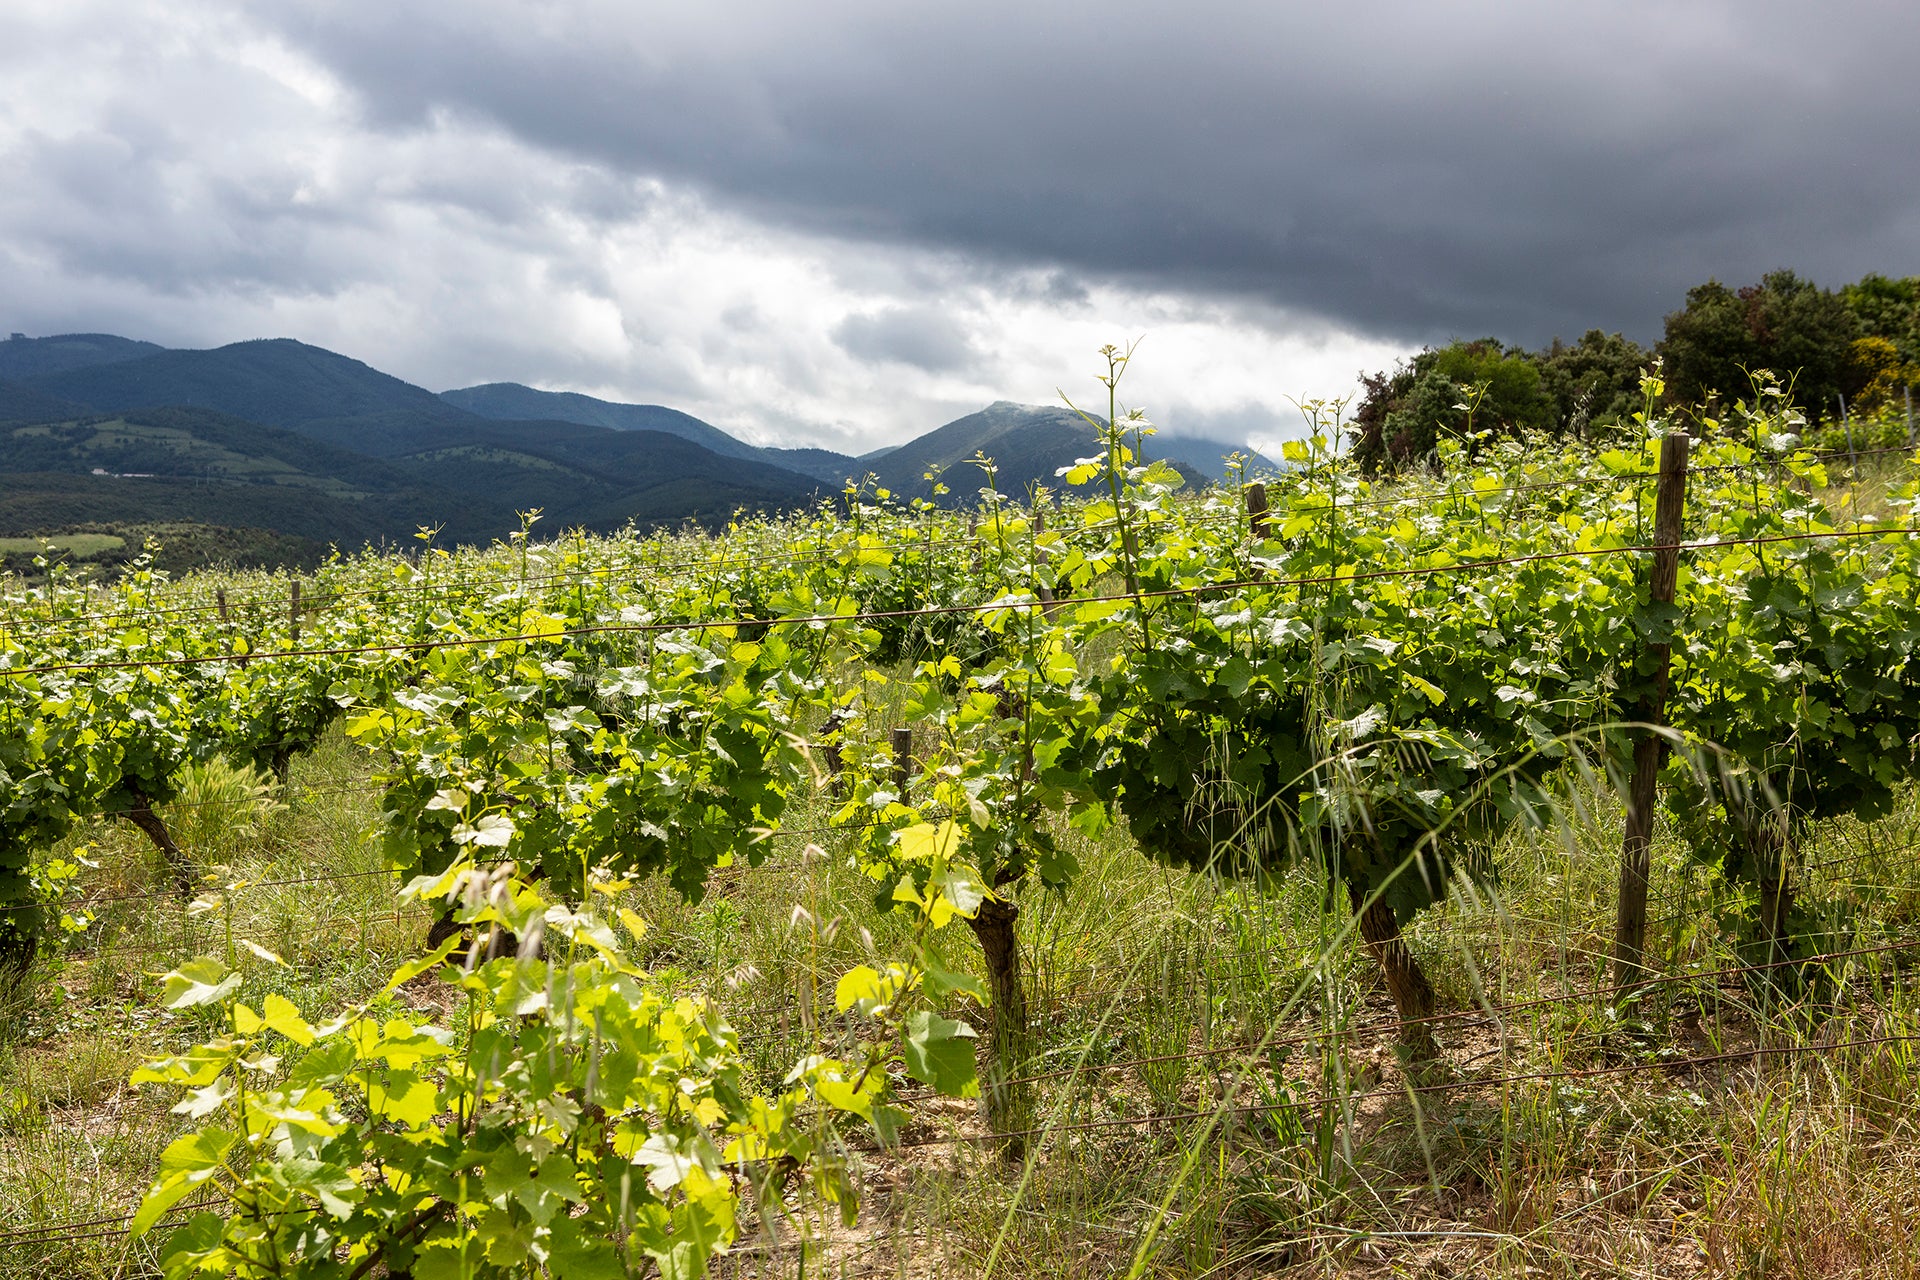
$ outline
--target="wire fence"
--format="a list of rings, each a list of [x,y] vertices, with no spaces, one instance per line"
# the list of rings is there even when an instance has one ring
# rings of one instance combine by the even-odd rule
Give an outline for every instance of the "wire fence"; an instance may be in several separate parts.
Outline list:
[[[1400,1034],[1412,1027],[1452,1028],[1481,1027],[1498,1023],[1514,1014],[1574,1005],[1585,1005],[1611,997],[1625,997],[1626,1008],[1614,1010],[1628,1018],[1645,997],[1662,988],[1681,984],[1717,986],[1732,980],[1789,968],[1810,971],[1839,963],[1920,950],[1920,937],[1869,946],[1772,961],[1747,963],[1647,977],[1639,982],[1588,987],[1514,1001],[1484,1002],[1471,1007],[1409,1018],[1394,1017],[1367,1024],[1343,1021],[1300,1032],[1262,1037],[1254,1041],[1099,1061],[1084,1060],[1072,1066],[1016,1076],[999,1082],[1004,1088],[1166,1064],[1209,1061],[1237,1056],[1249,1060],[1281,1050]],[[759,1007],[762,1014],[791,1012],[790,1005]],[[742,1036],[742,1043],[773,1041],[773,1036]],[[822,1016],[816,1026],[837,1020]],[[745,1021],[736,1011],[734,1021]]]
[[[117,609],[47,617],[44,626],[22,626],[43,620],[12,618],[3,623],[33,638],[83,631],[91,624],[157,616],[182,617],[225,615],[238,623],[299,608],[303,614],[322,612],[334,604],[357,599],[392,600],[450,595],[479,596],[535,586],[613,584],[622,580],[655,582],[663,575],[692,579],[694,575],[773,567],[840,568],[861,551],[895,553],[982,545],[983,539],[970,535],[964,538],[906,539],[893,542],[810,551],[658,562],[639,558],[586,568],[521,575],[508,573],[462,577],[453,569],[447,581],[395,582],[360,588],[319,588],[299,595],[235,596],[223,605],[217,601],[189,605],[155,606],[134,602]]]
[[[32,1244],[63,1244],[124,1236],[128,1230],[127,1224],[137,1215],[137,1210],[85,1219],[64,1219],[22,1227],[0,1229],[0,1247],[14,1247]],[[191,1198],[173,1206],[157,1225],[167,1225],[181,1216],[222,1203],[217,1195]],[[70,1234],[86,1228],[109,1228],[80,1235]]]
[[[312,886],[384,877],[396,879],[407,874],[421,874],[394,866],[352,871],[317,871],[294,876],[255,880],[242,879],[227,886],[209,882],[204,891],[219,894],[265,888]],[[105,906],[139,903],[167,902],[184,906],[191,900],[175,888],[77,898],[58,904],[64,910],[90,911]],[[866,823],[821,827],[768,829],[756,834],[753,844],[792,839],[810,839],[823,836],[854,835],[886,824],[886,819],[876,818]],[[315,789],[307,794],[376,794],[384,791],[384,784],[370,784],[365,786]],[[806,867],[753,866],[754,876],[804,875]],[[0,914],[40,909],[35,905],[0,906]],[[470,860],[474,866],[504,865],[507,859]],[[715,866],[709,874],[723,878],[732,866]]]
[[[525,587],[612,582],[624,578],[706,574],[779,566],[844,567],[848,556],[865,550],[893,553],[942,551],[957,547],[976,549],[991,545],[992,539],[971,531],[963,536],[917,536],[863,547],[825,548],[801,552],[647,560],[639,549],[624,563],[616,555],[609,564],[531,574],[500,573],[479,577],[456,577],[444,582],[389,583],[363,588],[321,588],[308,595],[249,595],[228,601],[166,606],[142,602],[115,609],[37,619],[0,619],[0,626],[37,638],[80,632],[93,623],[160,616],[259,615],[269,610],[321,611],[333,603],[360,598],[387,599],[442,595],[475,595]],[[1595,484],[1637,484],[1657,479],[1656,471],[1627,470],[1603,475],[1479,487],[1447,487],[1341,502],[1334,495],[1324,508],[1316,502],[1306,509],[1316,513],[1430,504],[1442,500],[1482,500],[1495,496],[1592,489]],[[1694,466],[1692,474],[1778,473],[1782,460],[1757,459],[1744,463]],[[1813,454],[1810,460],[1824,462],[1913,453],[1911,448],[1891,448]],[[1115,531],[1119,522],[1110,519],[1056,530],[1064,536],[1078,537]],[[1186,517],[1189,524],[1246,523],[1246,513],[1230,508],[1212,516]],[[566,554],[560,542],[540,544],[540,555]],[[1295,508],[1281,505],[1268,513],[1268,519],[1283,519]]]
[[[391,600],[450,595],[469,597],[522,591],[528,586],[641,584],[658,586],[662,577],[683,584],[704,575],[773,568],[844,569],[860,555],[928,553],[956,548],[980,550],[995,546],[997,539],[975,531],[962,536],[920,536],[887,542],[822,547],[797,552],[691,558],[663,562],[636,557],[587,568],[528,574],[504,573],[462,577],[452,568],[446,581],[392,582],[361,588],[320,587],[300,594],[235,596],[227,601],[165,606],[132,600],[116,609],[70,614],[0,618],[0,631],[10,630],[33,639],[85,632],[95,624],[161,617],[219,616],[233,628],[298,608],[302,616],[320,614],[334,604],[357,599]],[[1109,518],[1055,531],[1077,537],[1113,531],[1119,523]],[[1245,519],[1232,513],[1186,517],[1196,526]],[[543,544],[545,553],[559,550],[558,544]]]
[[[379,653],[426,653],[444,649],[559,642],[595,635],[694,632],[797,626],[823,626],[960,615],[989,615],[1023,611],[1039,613],[1054,607],[1032,592],[1018,592],[984,602],[848,613],[700,618],[577,626],[546,631],[399,641],[374,644],[171,657],[0,667],[0,676],[15,678],[47,674],[231,664],[289,658],[360,656]],[[1236,579],[1193,586],[1075,596],[1071,604],[1120,603],[1199,598],[1241,591],[1473,573],[1506,566],[1646,553],[1661,549],[1651,545],[1630,545],[1561,550],[1396,569],[1364,570],[1286,577]],[[1915,535],[1920,529],[1910,525],[1881,525],[1868,528],[1682,542],[1680,552]]]

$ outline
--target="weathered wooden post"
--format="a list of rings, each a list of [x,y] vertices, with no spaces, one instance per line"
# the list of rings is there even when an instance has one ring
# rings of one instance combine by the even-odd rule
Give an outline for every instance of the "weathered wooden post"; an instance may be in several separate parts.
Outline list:
[[[1059,608],[1053,588],[1045,582],[1036,580],[1034,584],[1035,593],[1042,604],[1042,615],[1050,621],[1054,618]],[[1036,537],[1045,532],[1046,527],[1044,511],[1036,510],[1033,517],[1033,529]],[[1037,569],[1050,563],[1050,554],[1043,548],[1036,546],[1034,560]]]
[[[1651,838],[1656,798],[1656,780],[1664,755],[1664,741],[1657,729],[1663,726],[1669,675],[1670,642],[1662,640],[1647,644],[1645,658],[1652,675],[1652,687],[1637,707],[1636,719],[1646,726],[1638,732],[1627,796],[1614,956],[1616,984],[1623,986],[1643,980]],[[1680,543],[1682,539],[1689,438],[1683,429],[1675,428],[1663,439],[1658,476],[1652,559],[1649,571],[1649,599],[1651,606],[1671,605],[1675,597]],[[1665,634],[1665,624],[1660,624],[1657,634]]]
[[[901,802],[905,804],[909,792],[912,768],[912,732],[910,728],[895,728],[889,733],[894,759],[894,774]]]
[[[1255,541],[1263,541],[1269,536],[1268,499],[1265,483],[1261,482],[1254,482],[1247,485],[1245,491],[1245,501],[1252,536]]]
[[[839,736],[849,717],[845,708],[835,707],[829,714],[823,727],[823,735],[827,740],[823,750],[828,776],[829,795],[841,799],[845,790],[843,750]]]

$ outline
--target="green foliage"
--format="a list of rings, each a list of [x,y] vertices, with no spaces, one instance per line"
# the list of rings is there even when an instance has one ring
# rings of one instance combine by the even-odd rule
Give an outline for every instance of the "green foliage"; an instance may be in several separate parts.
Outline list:
[[[1503,505],[1494,480],[1473,474],[1461,446],[1440,442],[1448,521],[1341,515],[1341,503],[1363,500],[1367,490],[1321,435],[1299,450],[1295,472],[1270,490],[1276,534],[1219,593],[1173,596],[1152,609],[1154,621],[1123,619],[1130,651],[1099,685],[1105,720],[1096,790],[1113,796],[1145,851],[1191,869],[1266,879],[1301,864],[1392,905],[1403,918],[1445,895],[1459,850],[1546,810],[1550,777],[1567,758],[1566,734],[1606,719],[1613,686],[1593,670],[1618,660],[1634,641],[1626,619],[1602,616],[1624,567],[1604,564],[1598,581],[1576,559],[1497,567],[1462,580],[1439,574],[1362,585],[1352,580],[1356,563],[1420,566],[1594,539],[1580,521],[1537,526],[1538,542],[1461,538]],[[1187,590],[1224,577],[1209,543],[1164,525],[1145,551],[1143,591]],[[1553,626],[1528,625],[1540,601],[1555,601]],[[1581,641],[1575,670],[1565,641]]]
[[[251,764],[235,765],[220,757],[186,765],[176,793],[176,812],[171,814],[174,837],[192,854],[221,862],[262,835],[271,819],[286,808],[274,795],[275,783]]]
[[[1920,275],[1896,279],[1878,274],[1868,274],[1859,281],[1841,288],[1840,298],[1855,318],[1864,337],[1884,339],[1894,345],[1900,363],[1910,366],[1920,364]]]
[[[1670,810],[1696,855],[1747,886],[1791,885],[1796,847],[1811,821],[1844,814],[1868,819],[1888,811],[1915,773],[1920,719],[1920,563],[1911,534],[1829,541],[1804,535],[1837,532],[1852,522],[1825,502],[1826,469],[1803,453],[1783,456],[1766,442],[1780,439],[1778,408],[1741,406],[1733,430],[1753,443],[1728,447],[1718,455],[1743,464],[1772,460],[1795,482],[1775,487],[1735,481],[1705,495],[1703,505],[1731,507],[1725,530],[1743,538],[1794,537],[1775,545],[1725,547],[1691,555],[1684,595],[1686,619],[1675,631],[1672,722],[1686,734],[1689,749],[1677,753],[1663,780]]]
[[[444,1024],[364,1004],[317,1023],[278,992],[253,999],[240,972],[204,957],[166,975],[167,1007],[219,1009],[220,1035],[134,1072],[133,1082],[174,1088],[191,1129],[169,1145],[130,1229],[139,1236],[193,1193],[213,1193],[225,1212],[201,1209],[168,1236],[159,1256],[164,1276],[324,1274],[521,1275],[530,1260],[555,1277],[625,1275],[650,1263],[664,1275],[697,1278],[738,1235],[743,1210],[774,1223],[819,1204],[850,1223],[857,1204],[837,1123],[859,1120],[890,1137],[900,1113],[886,1102],[893,1067],[954,1096],[975,1091],[968,1027],[916,1005],[924,967],[916,962],[851,972],[840,985],[869,1033],[847,1058],[806,1057],[772,1094],[753,1091],[737,1034],[708,1002],[676,996],[636,965],[613,927],[615,884],[595,876],[585,906],[551,904],[509,873],[461,863],[408,889],[458,904],[460,920],[483,935],[504,930],[523,940],[522,955],[455,961],[453,941],[395,971],[387,992],[435,971],[459,1001]],[[630,941],[645,931],[631,911],[617,914]]]
[[[1849,350],[1850,380],[1859,388],[1850,406],[1853,416],[1871,418],[1877,415],[1896,416],[1896,411],[1904,408],[1913,386],[1920,381],[1920,360],[1904,359],[1901,347],[1887,337],[1869,336],[1854,340]]]
[[[1177,469],[1137,456],[1145,421],[1110,410],[1096,447],[1059,470],[1069,497],[1036,509],[1006,500],[990,467],[979,522],[866,489],[803,516],[737,519],[720,535],[534,538],[532,521],[495,549],[333,559],[303,581],[297,645],[287,578],[174,579],[149,560],[115,584],[83,584],[58,564],[0,597],[0,898],[29,948],[68,897],[72,865],[49,852],[86,820],[173,796],[189,847],[217,848],[227,802],[256,818],[267,807],[252,769],[312,746],[335,717],[373,755],[386,860],[474,933],[395,971],[457,997],[449,1014],[401,1012],[391,993],[320,1018],[271,973],[236,968],[246,944],[175,967],[162,986],[194,1034],[142,1077],[178,1092],[186,1133],[166,1152],[139,1227],[200,1193],[218,1198],[161,1246],[163,1272],[499,1273],[532,1260],[555,1274],[695,1273],[757,1219],[851,1206],[843,1133],[856,1124],[891,1142],[904,1080],[974,1097],[975,1004],[991,1004],[998,1066],[1002,990],[935,946],[943,925],[1086,908],[1095,836],[1117,825],[1162,864],[1262,884],[1296,874],[1332,900],[1381,900],[1406,922],[1460,881],[1500,876],[1500,859],[1620,771],[1635,738],[1625,725],[1653,684],[1648,645],[1673,646],[1667,803],[1690,854],[1806,932],[1777,898],[1811,822],[1877,814],[1911,787],[1920,728],[1920,539],[1863,527],[1798,440],[1801,416],[1769,391],[1702,432],[1676,603],[1649,601],[1643,570],[1663,423],[1643,410],[1598,453],[1540,436],[1434,437],[1427,462],[1386,486],[1334,451],[1335,419],[1289,448],[1259,537],[1234,492],[1187,492]],[[801,812],[829,826],[894,938],[830,982],[842,1034],[799,1061],[743,1050],[719,1011],[639,963],[645,923],[615,898],[629,876],[698,900],[719,870],[744,880]],[[1216,976],[1200,957],[1207,990],[1158,1026],[1151,1047],[1178,1053],[1192,1024],[1211,1050]],[[692,917],[702,956],[729,954],[746,921],[731,893]],[[1163,1108],[1208,1077],[1170,1064],[1145,1080]],[[1088,926],[1142,930],[1133,893]],[[1262,914],[1245,939],[1264,956],[1281,926]],[[1477,432],[1492,383],[1466,389]],[[913,742],[903,771],[889,733],[903,726]],[[1299,1107],[1278,1099],[1273,1126],[1298,1125]],[[1905,521],[1917,497],[1909,484],[1891,499]],[[1087,1023],[1087,1053],[1114,1040]],[[1272,1010],[1239,1013],[1264,1035]]]
[[[46,583],[12,593],[0,642],[0,877],[7,909],[37,919],[26,867],[84,818],[167,802],[222,759],[262,769],[314,743],[336,715],[379,762],[386,860],[399,873],[438,876],[473,861],[510,861],[577,903],[597,871],[660,878],[697,900],[716,869],[756,864],[835,752],[841,767],[830,822],[847,834],[879,905],[945,918],[978,911],[1030,883],[1070,893],[1080,873],[1074,837],[1123,821],[1144,850],[1170,865],[1265,881],[1297,869],[1409,917],[1446,894],[1455,875],[1494,876],[1488,848],[1545,820],[1569,779],[1619,770],[1632,740],[1622,727],[1651,687],[1645,647],[1670,642],[1679,658],[1671,722],[1690,744],[1672,781],[1699,857],[1751,881],[1759,813],[1872,814],[1912,772],[1912,538],[1826,542],[1848,519],[1816,498],[1825,474],[1795,443],[1798,415],[1771,398],[1710,431],[1696,456],[1704,477],[1690,503],[1688,536],[1700,544],[1786,536],[1777,548],[1693,546],[1675,606],[1648,602],[1637,550],[1648,538],[1661,424],[1640,414],[1618,447],[1599,454],[1525,438],[1434,438],[1429,465],[1386,488],[1332,448],[1337,421],[1286,450],[1291,469],[1269,487],[1269,528],[1256,540],[1234,494],[1185,492],[1179,471],[1135,456],[1144,420],[1110,411],[1097,448],[1056,477],[1082,495],[1035,511],[1003,499],[991,471],[977,526],[935,506],[854,489],[843,507],[783,520],[737,519],[722,537],[534,540],[530,527],[486,556],[444,550],[329,562],[306,584],[297,646],[285,580],[233,580],[228,620],[215,623],[208,588],[142,565],[113,587],[84,587],[50,565]],[[966,1036],[933,1020],[916,1025],[912,1071],[945,1080]],[[951,996],[968,990],[946,965],[928,960],[929,987]],[[915,741],[903,775],[887,733],[904,722]]]
[[[1558,432],[1582,439],[1612,434],[1629,428],[1635,411],[1641,408],[1640,379],[1652,360],[1651,353],[1624,335],[1591,329],[1572,345],[1556,340],[1538,356],[1543,385],[1556,403]]]
[[[1860,390],[1850,356],[1851,343],[1860,335],[1860,323],[1840,296],[1784,270],[1767,274],[1759,284],[1732,289],[1714,280],[1689,290],[1684,308],[1666,317],[1665,335],[1656,350],[1664,362],[1670,404],[1693,407],[1717,395],[1723,404],[1748,396],[1754,373],[1768,369],[1788,385],[1793,403],[1814,421],[1838,415],[1838,399]]]
[[[1494,338],[1456,342],[1440,348],[1427,348],[1391,373],[1363,378],[1367,393],[1353,423],[1353,454],[1366,471],[1395,470],[1410,463],[1431,461],[1438,440],[1479,432],[1511,434],[1554,429],[1563,422],[1551,387],[1543,378],[1540,363],[1524,351],[1507,348]]]

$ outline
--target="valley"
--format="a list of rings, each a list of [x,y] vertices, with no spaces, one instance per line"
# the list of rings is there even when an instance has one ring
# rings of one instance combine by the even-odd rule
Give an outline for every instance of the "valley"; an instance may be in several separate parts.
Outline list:
[[[209,350],[172,350],[114,335],[78,334],[0,341],[0,537],[28,540],[99,527],[249,530],[200,542],[252,544],[260,568],[305,562],[314,548],[401,544],[426,527],[450,544],[483,545],[519,527],[521,513],[538,510],[550,526],[604,532],[697,525],[715,529],[740,513],[790,512],[839,497],[849,481],[865,479],[907,499],[928,496],[947,506],[973,503],[986,476],[969,460],[991,456],[1001,493],[1023,496],[1037,486],[1058,489],[1057,472],[1093,449],[1096,428],[1069,410],[1000,402],[862,459],[819,448],[757,447],[679,410],[496,382],[434,394],[339,353],[285,339],[247,341]],[[1147,453],[1169,458],[1195,488],[1225,474],[1220,460],[1236,446],[1215,440],[1147,440]],[[935,496],[928,474],[937,474],[948,491]]]

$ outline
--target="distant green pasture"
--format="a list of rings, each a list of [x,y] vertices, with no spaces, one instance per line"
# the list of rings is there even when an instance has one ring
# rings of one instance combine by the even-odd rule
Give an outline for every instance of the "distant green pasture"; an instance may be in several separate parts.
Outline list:
[[[122,548],[126,541],[118,535],[93,533],[56,534],[46,538],[34,537],[0,537],[0,554],[21,553],[37,553],[48,543],[60,550],[66,551],[75,559],[83,560],[105,552]]]

